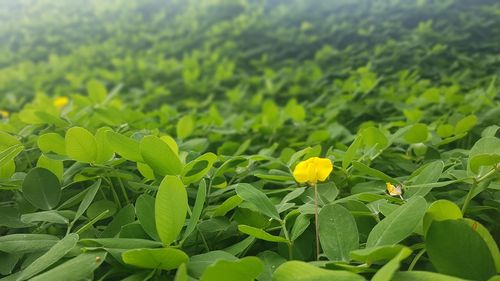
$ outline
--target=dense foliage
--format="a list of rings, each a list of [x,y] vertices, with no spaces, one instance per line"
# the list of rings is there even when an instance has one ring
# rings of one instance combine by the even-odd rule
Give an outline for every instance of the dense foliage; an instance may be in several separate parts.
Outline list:
[[[500,3],[496,1],[365,0],[221,1],[95,0],[51,1],[21,0],[0,2],[0,276],[5,280],[292,280],[493,280],[500,271],[500,138]],[[298,183],[292,173],[299,162],[313,157],[328,158],[334,165],[331,175],[315,187]],[[314,191],[317,187],[319,216],[316,225]],[[322,252],[316,257],[316,229]]]

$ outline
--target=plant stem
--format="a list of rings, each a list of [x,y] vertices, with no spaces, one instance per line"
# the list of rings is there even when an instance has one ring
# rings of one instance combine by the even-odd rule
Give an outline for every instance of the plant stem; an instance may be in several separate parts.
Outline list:
[[[422,255],[425,253],[426,249],[424,248],[422,248],[417,254],[412,261],[408,268],[408,271],[412,271],[414,267]]]
[[[472,199],[474,191],[480,182],[481,182],[497,172],[498,167],[496,167],[490,171],[482,176],[476,179],[474,179],[474,182],[469,191],[464,201],[462,208],[462,214],[466,214],[465,213],[469,204]]]
[[[317,186],[315,182],[312,186],[314,189],[314,195],[315,215],[315,225],[316,245],[316,260],[319,260],[320,251],[319,234],[318,212],[318,197]]]
[[[286,228],[286,220],[284,220],[279,223],[281,223],[281,227],[284,233],[285,237],[288,241],[287,245],[288,247],[289,260],[292,260],[293,258],[293,243],[290,239],[289,236],[288,231]]]
[[[121,190],[125,199],[127,203],[128,206],[130,203],[128,196],[128,195],[125,188],[123,183],[120,177],[117,177]]]
[[[469,190],[465,199],[461,210],[463,215],[464,214],[465,214],[467,208],[472,198],[472,195],[477,185],[478,185],[477,182],[474,182],[474,183]]]

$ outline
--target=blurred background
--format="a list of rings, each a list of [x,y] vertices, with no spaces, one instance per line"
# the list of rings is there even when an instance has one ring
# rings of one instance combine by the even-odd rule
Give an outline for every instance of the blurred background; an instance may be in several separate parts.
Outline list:
[[[393,92],[407,95],[416,84],[423,83],[425,88],[432,86],[455,86],[462,91],[488,85],[493,77],[500,73],[500,2],[493,0],[443,0],[439,1],[421,0],[306,0],[209,0],[205,1],[125,0],[74,0],[70,1],[36,0],[0,1],[0,106],[9,111],[17,111],[37,93],[55,96],[85,93],[85,84],[91,79],[98,79],[110,90],[116,88],[126,101],[140,109],[154,108],[171,102],[188,107],[211,100],[223,100],[235,105],[242,101],[260,103],[261,99],[269,98],[279,104],[286,103],[291,96],[301,101],[314,101],[320,94],[362,93],[354,96],[358,98],[371,91],[380,94],[381,85],[409,79],[408,85],[393,85]]]

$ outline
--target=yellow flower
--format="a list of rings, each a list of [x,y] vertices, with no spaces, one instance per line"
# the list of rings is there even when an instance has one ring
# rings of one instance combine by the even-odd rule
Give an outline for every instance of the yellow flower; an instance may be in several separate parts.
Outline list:
[[[65,96],[63,96],[55,99],[53,103],[54,105],[55,106],[60,109],[67,105],[69,102],[69,98]]]
[[[392,196],[398,196],[402,198],[401,196],[402,194],[402,189],[400,185],[396,186],[388,182],[387,181],[386,186],[387,192]]]
[[[307,183],[313,185],[320,181],[325,181],[331,172],[333,168],[333,164],[330,160],[326,158],[313,157],[308,159],[297,164],[293,172],[293,175],[296,181],[300,183]]]
[[[10,115],[8,111],[4,110],[2,110],[1,109],[0,114],[3,119],[7,119],[9,116]]]

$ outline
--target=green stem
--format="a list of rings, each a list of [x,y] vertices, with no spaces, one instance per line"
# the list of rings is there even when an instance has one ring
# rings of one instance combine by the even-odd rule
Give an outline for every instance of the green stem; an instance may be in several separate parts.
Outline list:
[[[423,254],[425,253],[426,249],[424,248],[422,248],[417,254],[412,261],[408,268],[408,271],[412,271],[414,267]]]
[[[126,191],[125,187],[120,177],[118,177],[118,181],[123,195],[127,203],[128,206],[130,203],[127,192]]]
[[[111,180],[112,179],[106,178],[108,177],[103,177],[103,179],[107,182],[110,187],[110,188],[115,202],[121,210],[122,207],[119,198],[115,190],[115,188]]]
[[[464,201],[462,208],[462,214],[466,214],[465,213],[470,202],[472,200],[473,194],[475,190],[479,183],[486,179],[490,176],[496,173],[499,167],[496,167],[490,171],[482,176],[474,180],[474,182],[469,191]]]
[[[469,191],[465,199],[461,210],[464,215],[470,202],[472,198],[472,193],[473,195],[474,191],[478,184],[476,183],[478,182],[474,182],[474,183],[469,190]]]
[[[314,195],[315,215],[315,225],[316,245],[316,259],[319,260],[320,251],[319,232],[318,213],[318,195],[316,182],[312,185],[314,189]]]
[[[105,216],[108,212],[109,214],[109,210],[106,210],[100,214],[86,224],[75,232],[76,234],[80,234],[88,229],[95,223]]]
[[[286,220],[284,220],[279,223],[281,223],[281,227],[284,233],[285,237],[288,241],[287,246],[288,246],[288,250],[289,260],[292,260],[293,258],[293,242],[290,240],[287,228],[286,227]]]
[[[488,177],[496,172],[498,172],[496,171],[500,168],[498,167],[497,167],[493,169],[481,177],[476,179],[476,182],[480,182],[487,178]]]
[[[210,252],[210,249],[206,240],[202,232],[201,234],[201,231],[199,231],[198,227],[196,227],[198,231],[197,232],[200,236],[202,240],[204,246],[207,252]]]

